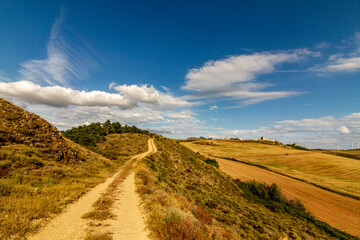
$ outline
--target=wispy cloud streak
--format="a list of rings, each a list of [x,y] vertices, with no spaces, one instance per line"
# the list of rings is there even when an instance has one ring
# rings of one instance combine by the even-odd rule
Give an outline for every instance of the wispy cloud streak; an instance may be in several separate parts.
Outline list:
[[[63,35],[63,30],[62,26],[64,22],[64,10],[62,10],[60,15],[56,20],[51,29],[49,40],[47,44],[47,58],[42,60],[32,60],[22,63],[19,71],[20,75],[20,80],[30,81],[40,83],[46,83],[50,85],[54,85],[58,84],[63,85],[68,85],[71,78],[80,79],[86,77],[89,71],[97,66],[96,62],[90,54],[79,46],[75,48],[70,46]]]

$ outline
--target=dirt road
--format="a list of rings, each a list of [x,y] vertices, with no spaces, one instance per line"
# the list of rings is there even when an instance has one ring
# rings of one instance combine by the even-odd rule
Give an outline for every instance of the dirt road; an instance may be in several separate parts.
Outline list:
[[[37,234],[27,237],[31,240],[74,240],[83,239],[89,235],[89,228],[93,235],[94,227],[89,224],[89,221],[81,217],[85,214],[93,210],[93,205],[106,191],[109,186],[121,172],[121,170],[103,183],[98,185],[82,197],[76,202],[70,205],[59,215],[53,219],[42,229]],[[102,229],[101,234],[104,230],[116,240],[140,240],[147,239],[147,233],[145,229],[145,224],[144,217],[139,206],[140,202],[139,197],[135,191],[135,175],[133,171],[119,187],[120,191],[112,207],[111,212],[115,217],[98,224]],[[129,162],[133,160],[140,159],[148,155],[157,151],[152,138],[148,143],[148,151],[144,153],[134,156]]]
[[[282,192],[290,199],[299,199],[314,216],[320,220],[325,222],[337,228],[356,236],[360,237],[360,201],[333,193],[319,188],[301,181],[296,180],[267,170],[245,164],[219,158],[215,158],[219,163],[221,170],[233,177],[242,180],[254,180],[270,184],[275,183],[280,187]]]

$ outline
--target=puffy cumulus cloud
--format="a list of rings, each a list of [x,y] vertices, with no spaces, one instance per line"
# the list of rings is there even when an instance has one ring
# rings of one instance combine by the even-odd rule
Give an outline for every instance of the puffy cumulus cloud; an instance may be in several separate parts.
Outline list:
[[[293,96],[301,93],[293,91],[262,91],[271,84],[260,83],[255,81],[257,76],[261,74],[265,74],[274,72],[279,64],[296,62],[308,56],[319,56],[319,52],[313,52],[306,49],[301,49],[292,51],[272,53],[270,52],[256,53],[249,55],[230,56],[229,58],[215,61],[210,61],[206,63],[200,68],[190,69],[186,76],[186,82],[182,89],[195,92],[187,97],[188,99],[207,98],[220,98],[225,97],[232,99],[239,99],[244,100],[243,104],[246,105],[274,99]]]
[[[143,129],[150,129],[158,133],[168,133],[167,136],[175,137],[184,136],[188,133],[196,130],[193,128],[188,128],[188,126],[202,125],[198,119],[196,114],[189,110],[184,110],[178,111],[174,110],[168,111],[155,110],[148,107],[140,106],[135,108],[118,111],[118,108],[113,106],[71,106],[67,108],[58,108],[41,105],[31,105],[26,109],[36,113],[50,122],[60,129],[68,129],[72,127],[95,122],[104,122],[109,119],[113,122],[117,121],[122,124],[135,125]]]
[[[136,107],[136,103],[124,97],[119,94],[109,93],[101,91],[92,91],[88,92],[75,90],[68,88],[57,86],[52,86],[44,87],[28,81],[7,82],[0,82],[0,94],[32,103],[36,103],[58,107],[66,107],[70,105],[89,106],[116,106],[125,109]]]
[[[97,64],[93,57],[90,53],[89,49],[84,49],[84,44],[73,47],[70,46],[63,36],[62,25],[64,21],[64,11],[61,11],[60,15],[56,20],[51,29],[49,40],[47,44],[47,58],[40,60],[32,60],[22,63],[19,71],[20,75],[20,80],[30,81],[39,83],[44,82],[51,85],[60,84],[67,85],[70,78],[82,78],[88,75],[88,71],[94,68],[96,68]],[[74,45],[75,43],[70,44]]]
[[[350,130],[345,126],[339,126],[341,127],[337,128],[337,132],[338,131],[341,133],[346,134],[350,133]]]
[[[144,85],[140,86],[136,85],[117,85],[113,83],[108,87],[114,89],[130,99],[136,102],[141,103],[152,105],[158,107],[162,109],[169,109],[189,107],[200,103],[189,102],[181,98],[175,97],[168,93],[163,93],[157,90],[152,86]]]

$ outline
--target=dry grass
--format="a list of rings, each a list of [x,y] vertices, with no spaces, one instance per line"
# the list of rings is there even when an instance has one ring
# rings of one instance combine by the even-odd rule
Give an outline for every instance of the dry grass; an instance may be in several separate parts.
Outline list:
[[[360,149],[353,149],[349,150],[325,150],[324,153],[329,154],[335,155],[343,157],[351,158],[353,159],[360,160]]]
[[[77,163],[68,164],[50,159],[35,147],[19,144],[13,144],[0,147],[0,235],[0,239],[21,238],[28,233],[35,231],[51,218],[62,211],[66,205],[76,200],[93,187],[103,181],[116,171],[128,158],[124,156],[112,161],[66,139],[66,141],[70,148],[77,149],[79,158],[84,160]],[[133,149],[132,153],[143,150],[136,145],[143,141],[133,142]],[[101,205],[105,205],[106,201],[102,201]],[[130,134],[125,137],[130,139]],[[105,216],[97,216],[101,218]]]
[[[147,143],[150,137],[146,135],[142,134],[134,133],[124,133],[120,134],[110,134],[106,136],[106,141],[98,143],[96,147],[88,147],[92,150],[99,153],[108,158],[114,160],[120,160],[124,158],[124,157],[128,157],[143,152],[147,151]]]
[[[244,142],[238,142],[214,140],[202,140],[202,141],[186,142],[182,143],[194,151],[210,156],[216,156],[228,158],[234,158],[243,161],[264,166],[272,170],[328,188],[338,192],[341,192],[360,197],[360,161],[342,157],[329,155],[316,151],[303,151],[281,146],[275,146],[258,143]]]
[[[176,141],[159,137],[156,142],[158,152],[144,159],[137,170],[138,190],[143,200],[145,208],[148,213],[148,226],[152,234],[152,239],[174,239],[170,235],[176,236],[176,239],[276,239],[284,238],[297,239],[335,239],[331,235],[313,224],[306,219],[286,212],[278,212],[271,210],[261,203],[255,203],[246,199],[242,191],[231,178],[210,164],[205,163],[206,158],[184,147]]]
[[[333,193],[303,182],[257,167],[233,161],[217,158],[221,168],[221,170],[227,173],[232,177],[241,179],[243,181],[250,181],[252,180],[264,182],[268,184],[276,183],[280,188],[284,195],[290,199],[299,199],[315,217],[331,225],[349,233],[359,236],[360,234],[359,228],[360,222],[360,201]]]
[[[4,159],[0,160],[0,165],[6,163],[11,160],[11,165],[7,167],[7,174],[2,176],[0,180],[0,239],[17,238],[23,237],[27,232],[31,232],[37,230],[45,220],[60,212],[69,203],[77,199],[91,188],[108,177],[109,175],[117,166],[106,159],[94,153],[89,152],[79,146],[74,145],[79,149],[79,153],[88,160],[81,164],[71,165],[67,165],[57,162],[49,161],[40,154],[33,155],[36,149],[21,145],[6,146],[1,148],[0,153],[7,155],[15,152],[13,159],[7,157]]]
[[[0,99],[0,239],[22,239],[27,233],[35,231],[45,222],[58,213],[68,204],[76,200],[87,191],[113,174],[125,161],[129,159],[128,155],[135,154],[146,150],[148,136],[136,134],[126,134],[118,136],[109,136],[109,142],[104,142],[104,146],[118,143],[114,153],[116,159],[112,161],[64,138],[58,130],[45,120],[14,105],[7,101]]]
[[[84,240],[111,240],[113,239],[110,233],[103,233],[101,234],[90,234],[85,237]]]

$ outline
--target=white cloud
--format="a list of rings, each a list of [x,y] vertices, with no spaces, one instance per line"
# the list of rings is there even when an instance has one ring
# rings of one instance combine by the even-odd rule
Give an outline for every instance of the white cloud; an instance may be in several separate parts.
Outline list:
[[[283,126],[287,126],[306,127],[304,128],[313,127],[327,127],[332,126],[335,120],[335,118],[331,116],[328,116],[324,117],[313,119],[292,120],[286,120],[275,122],[278,124],[285,125]]]
[[[285,143],[289,143],[296,142],[304,146],[311,147],[309,146],[320,148],[333,148],[335,149],[338,144],[342,148],[348,148],[354,143],[358,142],[360,138],[360,113],[353,113],[341,118],[335,118],[331,116],[309,119],[276,121],[274,125],[266,127],[262,127],[252,130],[238,130],[236,135],[234,130],[223,130],[221,134],[230,137],[236,137],[257,139],[263,135],[273,139],[275,139]],[[221,135],[219,132],[214,132],[214,136]]]
[[[62,29],[62,25],[64,21],[64,14],[63,10],[55,22],[51,29],[50,36],[47,46],[47,58],[42,60],[32,60],[22,63],[19,71],[20,75],[20,80],[30,81],[39,83],[44,82],[51,85],[59,84],[63,85],[67,85],[69,80],[73,78],[81,79],[87,76],[89,69],[95,68],[97,65],[93,57],[80,46],[72,47],[69,45],[63,36]]]
[[[56,108],[40,105],[31,105],[26,109],[32,112],[35,112],[39,115],[55,125],[60,129],[68,129],[72,127],[95,122],[104,122],[109,119],[113,122],[117,121],[122,124],[135,125],[143,129],[150,129],[158,133],[162,133],[172,137],[186,136],[186,135],[197,132],[197,129],[203,128],[202,123],[196,118],[196,114],[188,110],[175,111],[162,111],[143,106],[138,106],[134,108],[120,111],[117,107],[111,106],[71,106],[67,108]]]
[[[335,130],[339,131],[341,133],[346,134],[350,133],[350,130],[345,126],[341,126]]]
[[[328,57],[329,62],[330,61],[335,61],[344,56],[344,54],[342,53],[339,53],[331,55]]]
[[[19,81],[7,83],[0,82],[0,93],[3,95],[16,98],[28,102],[60,107],[65,107],[70,105],[89,106],[115,106],[126,109],[127,108],[133,108],[136,104],[136,103],[118,94],[109,93],[101,91],[92,91],[88,92],[75,90],[68,88],[57,86],[42,87],[29,81]]]
[[[11,80],[7,75],[7,74],[2,71],[0,71],[0,81],[7,82],[11,82]]]
[[[360,71],[360,57],[353,57],[349,58],[338,58],[334,61],[332,61],[325,66],[323,67],[313,69],[311,70],[322,72],[355,72]],[[330,58],[333,59],[335,58]]]
[[[317,49],[325,49],[330,47],[332,45],[329,43],[325,42],[321,42],[319,43],[314,47]]]
[[[212,110],[210,111],[218,109],[218,106],[216,105],[212,105],[214,106],[210,106],[210,110]]]
[[[199,103],[192,103],[182,99],[173,96],[169,93],[163,93],[157,90],[152,86],[144,85],[140,86],[136,85],[118,85],[112,84],[111,87],[125,96],[134,101],[141,103],[153,105],[158,107],[162,109],[166,109],[181,108],[192,106]]]
[[[239,99],[244,100],[243,105],[253,104],[269,100],[297,95],[302,93],[291,91],[263,91],[265,88],[270,86],[270,84],[260,83],[255,81],[256,77],[261,74],[271,73],[276,71],[276,66],[282,63],[290,63],[299,61],[308,56],[319,56],[319,53],[310,51],[306,49],[274,53],[266,52],[247,55],[231,56],[225,59],[214,61],[210,61],[206,63],[200,68],[190,69],[186,76],[186,82],[182,89],[187,90],[194,91],[194,93],[186,97],[189,99],[214,98],[222,98]]]
[[[110,91],[112,89],[114,89],[112,88],[117,85],[116,84],[115,82],[111,82],[108,87]]]
[[[360,32],[356,32],[350,39],[344,40],[345,45],[341,47],[343,52],[336,53],[329,56],[327,62],[318,66],[313,67],[308,70],[315,71],[324,74],[324,73],[347,72],[356,72],[360,71]]]

